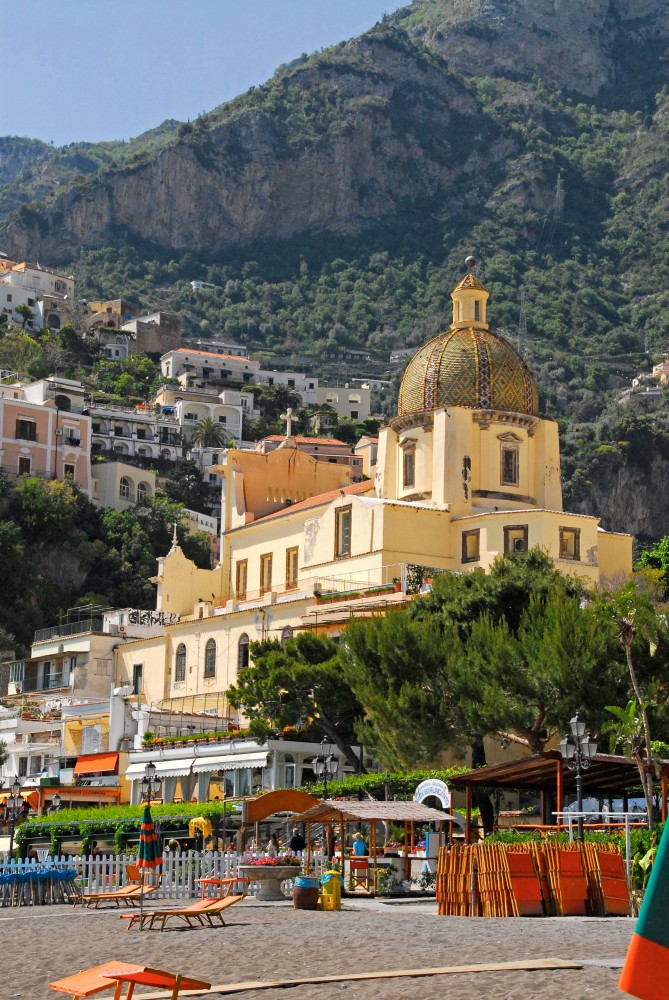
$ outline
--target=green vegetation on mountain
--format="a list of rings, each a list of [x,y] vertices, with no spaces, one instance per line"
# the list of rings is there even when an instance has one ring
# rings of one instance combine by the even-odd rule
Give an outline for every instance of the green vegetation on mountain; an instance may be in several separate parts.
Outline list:
[[[669,37],[667,0],[642,0],[632,9],[618,0],[581,5],[565,0],[561,18],[524,0],[417,0],[361,37],[281,67],[269,81],[188,124],[170,123],[118,149],[118,144],[95,144],[85,149],[86,167],[77,168],[73,147],[61,151],[19,140],[26,167],[1,171],[6,208],[24,205],[0,230],[0,243],[9,252],[49,255],[74,267],[86,297],[125,295],[144,307],[181,313],[186,334],[244,342],[262,361],[281,354],[318,373],[346,377],[359,373],[328,357],[347,347],[371,350],[370,374],[392,374],[386,363],[390,349],[417,346],[450,322],[450,290],[462,272],[464,256],[473,249],[481,261],[480,275],[492,294],[489,314],[493,327],[516,341],[522,289],[526,292],[527,338],[519,345],[538,379],[543,413],[561,421],[565,501],[578,510],[601,513],[605,526],[653,539],[669,531],[669,512],[652,477],[669,469],[666,391],[651,402],[634,395],[625,409],[617,402],[621,390],[667,348],[669,172],[666,168],[669,103],[665,56]],[[26,173],[40,156],[52,172],[39,190]],[[57,163],[78,174],[58,187]],[[656,460],[646,486],[639,479],[648,455]],[[393,393],[387,391],[380,407],[386,416],[395,411]],[[193,293],[189,282],[197,277],[216,286]]]
[[[185,516],[180,493],[179,469],[165,491],[132,509],[120,512],[96,508],[72,483],[24,477],[14,490],[4,478],[1,482],[0,557],[4,570],[0,583],[0,629],[16,642],[17,653],[26,652],[36,629],[58,623],[59,613],[66,608],[89,603],[111,607],[155,608],[155,589],[149,578],[156,574],[156,559],[168,552],[174,522],[178,524],[178,540],[185,553],[200,566],[210,567],[209,542],[201,535],[190,535],[182,524]]]

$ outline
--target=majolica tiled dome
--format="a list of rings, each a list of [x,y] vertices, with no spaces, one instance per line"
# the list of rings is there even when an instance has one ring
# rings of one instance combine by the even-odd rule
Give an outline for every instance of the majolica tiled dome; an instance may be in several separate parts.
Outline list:
[[[514,412],[536,416],[538,412],[538,393],[532,374],[518,353],[503,339],[487,329],[478,327],[455,327],[439,335],[420,348],[408,364],[400,387],[398,407],[398,416],[456,406]]]

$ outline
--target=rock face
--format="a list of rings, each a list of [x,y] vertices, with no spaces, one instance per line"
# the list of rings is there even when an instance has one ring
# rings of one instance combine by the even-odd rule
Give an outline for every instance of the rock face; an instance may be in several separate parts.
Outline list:
[[[394,16],[396,23],[404,24],[429,47],[446,59],[451,67],[466,75],[524,77],[535,75],[565,90],[593,96],[614,80],[625,48],[653,37],[667,37],[669,30],[669,4],[664,0],[452,0],[448,3],[436,2],[428,5],[423,17],[413,26],[414,11],[423,5],[416,4]]]
[[[489,196],[484,176],[518,150],[515,133],[483,113],[467,77],[489,75],[529,81],[535,74],[565,89],[592,96],[614,80],[624,47],[668,36],[669,0],[419,0],[360,38],[286,68],[266,86],[224,106],[167,138],[164,146],[125,164],[109,164],[91,177],[82,176],[62,194],[23,208],[0,228],[0,245],[14,257],[64,260],[83,244],[92,248],[136,239],[171,248],[214,249],[311,232],[353,233],[405,206],[433,199],[436,216],[448,217],[459,204]],[[511,185],[509,197],[542,205],[546,197],[539,178],[531,188]],[[16,178],[18,166],[6,159],[5,178]],[[14,206],[27,200],[18,192]]]
[[[601,517],[601,526],[608,530],[632,533],[639,541],[655,539],[669,534],[669,509],[666,498],[666,484],[669,473],[669,455],[657,454],[649,464],[639,463],[632,458],[625,457],[613,467],[599,469],[594,474],[587,494],[575,503],[570,503],[569,507],[577,512]]]

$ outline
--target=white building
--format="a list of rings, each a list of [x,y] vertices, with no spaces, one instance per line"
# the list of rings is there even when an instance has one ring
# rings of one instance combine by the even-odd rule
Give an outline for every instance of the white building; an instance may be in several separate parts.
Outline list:
[[[184,387],[200,388],[209,385],[222,387],[256,383],[260,364],[247,357],[223,354],[215,352],[182,348],[168,352],[161,357],[161,371],[165,377],[182,379]]]
[[[33,265],[22,262],[0,272],[0,308],[9,321],[20,326],[24,325],[22,316],[16,313],[17,306],[26,306],[33,311],[33,319],[25,324],[26,328],[38,331],[44,327],[59,329],[68,318],[74,298],[75,286],[74,277],[50,268],[42,267],[38,264]]]

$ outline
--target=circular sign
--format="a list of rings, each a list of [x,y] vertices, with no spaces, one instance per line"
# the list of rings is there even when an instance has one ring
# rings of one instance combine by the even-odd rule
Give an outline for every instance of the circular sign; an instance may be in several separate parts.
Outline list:
[[[439,779],[427,779],[419,784],[416,789],[413,796],[413,801],[420,803],[424,802],[428,797],[434,797],[438,799],[444,809],[449,809],[451,804],[451,793],[446,783]]]

